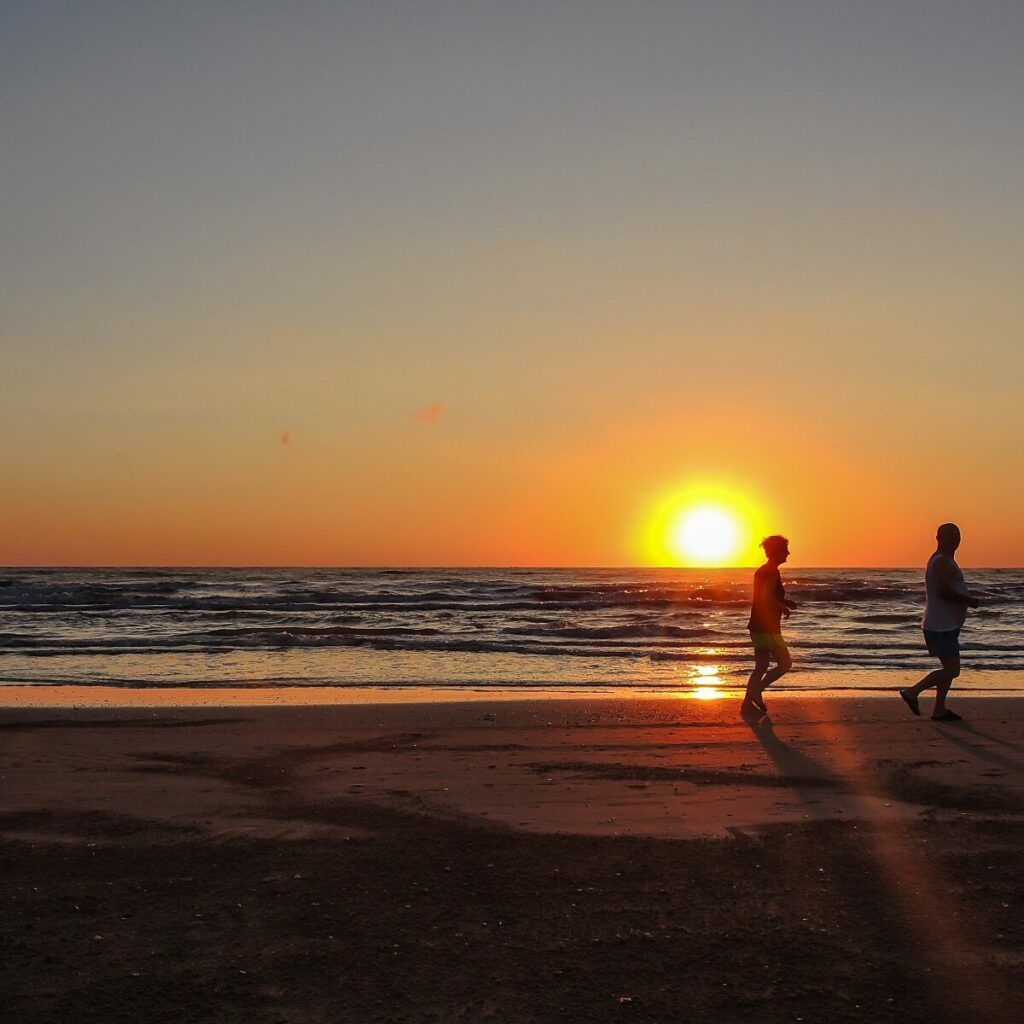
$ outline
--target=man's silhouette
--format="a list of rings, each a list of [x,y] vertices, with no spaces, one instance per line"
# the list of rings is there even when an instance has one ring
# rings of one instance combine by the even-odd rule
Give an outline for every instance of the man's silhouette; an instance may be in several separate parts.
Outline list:
[[[763,691],[792,668],[792,660],[781,633],[781,620],[797,608],[796,603],[786,599],[779,568],[789,557],[789,542],[784,536],[774,535],[764,539],[761,544],[767,559],[754,575],[751,615],[748,625],[755,654],[755,667],[750,676],[741,709],[742,715],[767,714],[767,709],[763,699]],[[768,670],[771,659],[776,661],[776,667]]]
[[[953,681],[961,674],[959,636],[969,608],[978,608],[979,602],[967,589],[963,574],[954,558],[961,541],[961,532],[954,523],[946,523],[939,527],[937,533],[937,549],[928,561],[925,577],[926,587],[926,607],[922,623],[925,642],[929,653],[939,659],[941,668],[931,672],[915,686],[900,690],[900,695],[915,715],[920,715],[919,696],[925,690],[935,686],[936,697],[932,718],[939,721],[957,721],[960,716],[946,708],[945,701]]]

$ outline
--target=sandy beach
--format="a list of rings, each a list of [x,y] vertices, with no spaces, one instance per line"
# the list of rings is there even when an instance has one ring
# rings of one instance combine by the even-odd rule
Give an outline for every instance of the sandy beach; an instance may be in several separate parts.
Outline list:
[[[773,700],[772,724],[737,721],[733,702],[688,700],[583,700],[265,708],[11,709],[0,712],[5,988],[2,1019],[14,1021],[856,1021],[1016,1021],[1024,1008],[1024,863],[1024,701],[962,698],[956,705],[969,719],[951,727],[911,718],[897,700],[803,698]]]

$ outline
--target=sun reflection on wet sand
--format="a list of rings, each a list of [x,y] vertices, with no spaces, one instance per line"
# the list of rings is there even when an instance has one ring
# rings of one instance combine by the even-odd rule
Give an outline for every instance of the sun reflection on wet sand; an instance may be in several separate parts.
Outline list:
[[[704,700],[716,700],[729,696],[728,691],[719,685],[722,681],[721,676],[721,666],[712,663],[692,666],[691,680],[694,687],[687,692],[688,697]],[[719,652],[710,649],[707,653],[712,655]]]
[[[726,692],[716,687],[704,685],[698,685],[690,694],[691,697],[701,700],[715,700],[726,696]]]

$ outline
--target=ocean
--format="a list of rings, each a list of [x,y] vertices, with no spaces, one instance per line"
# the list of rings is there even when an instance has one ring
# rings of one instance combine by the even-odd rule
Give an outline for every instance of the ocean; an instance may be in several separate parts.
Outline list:
[[[621,689],[709,692],[741,686],[752,662],[746,626],[752,570],[627,569],[15,569],[0,570],[0,683],[29,686],[56,684],[141,688],[406,687],[578,690]],[[919,624],[923,606],[923,570],[784,569],[787,594],[801,606],[784,625],[796,667],[776,688],[878,690],[921,675],[935,664],[924,651]],[[957,686],[982,692],[1024,692],[1024,570],[967,570],[968,583],[983,597],[983,608],[971,614],[963,635],[964,673]]]

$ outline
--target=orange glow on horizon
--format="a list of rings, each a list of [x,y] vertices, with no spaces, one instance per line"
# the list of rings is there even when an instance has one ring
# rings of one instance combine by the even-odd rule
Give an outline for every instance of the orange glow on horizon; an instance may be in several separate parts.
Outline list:
[[[746,451],[753,426],[733,407],[708,410],[691,423],[643,420],[594,432],[555,449],[511,439],[496,459],[494,439],[455,437],[456,419],[427,427],[410,421],[404,406],[398,429],[410,436],[344,448],[332,443],[326,426],[318,439],[310,424],[289,423],[290,444],[283,445],[276,427],[260,440],[265,450],[254,455],[236,439],[162,441],[139,433],[119,439],[124,460],[106,454],[67,438],[62,462],[46,462],[35,449],[18,449],[0,539],[0,565],[365,566],[682,567],[752,567],[764,560],[757,543],[768,533],[789,536],[794,554],[789,566],[919,566],[931,551],[937,522],[960,521],[965,537],[959,560],[964,567],[1024,565],[1024,535],[1011,516],[1010,476],[964,467],[964,487],[954,502],[896,450],[883,462],[859,453],[853,440],[822,439],[795,413],[784,475]],[[690,511],[715,507],[735,518],[737,554],[718,563],[689,557],[673,541]],[[696,454],[679,454],[674,437],[686,432]],[[167,444],[161,458],[146,458],[146,444]]]

